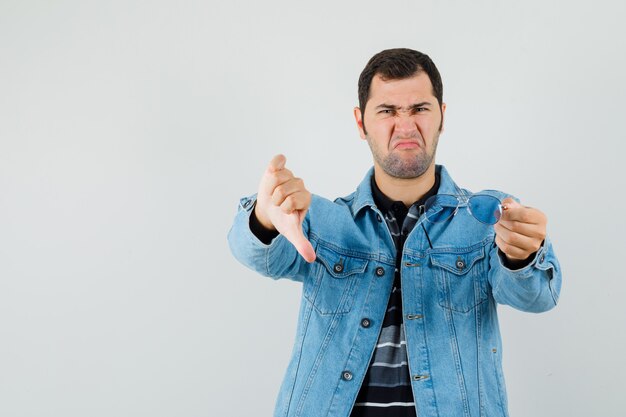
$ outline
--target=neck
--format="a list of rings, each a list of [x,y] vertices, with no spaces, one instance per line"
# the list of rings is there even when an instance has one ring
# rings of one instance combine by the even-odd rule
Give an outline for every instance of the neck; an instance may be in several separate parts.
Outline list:
[[[402,201],[408,207],[423,197],[433,186],[435,182],[435,165],[434,161],[425,172],[420,177],[407,179],[392,177],[386,173],[376,164],[374,168],[375,172],[375,180],[378,187],[386,196],[395,201]]]

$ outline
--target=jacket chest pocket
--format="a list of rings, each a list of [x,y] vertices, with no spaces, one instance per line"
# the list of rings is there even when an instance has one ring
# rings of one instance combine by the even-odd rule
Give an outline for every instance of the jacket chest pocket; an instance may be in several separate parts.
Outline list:
[[[316,252],[317,272],[313,281],[304,287],[304,295],[319,313],[323,315],[338,314],[344,314],[349,312],[353,305],[355,286],[358,279],[365,271],[368,263],[367,259],[348,256],[337,252],[332,249],[319,245]]]
[[[452,252],[431,253],[430,257],[433,268],[433,272],[437,282],[438,296],[438,303],[442,308],[465,313],[472,310],[481,303],[487,300],[486,275],[486,260],[483,247],[470,251],[456,250]]]

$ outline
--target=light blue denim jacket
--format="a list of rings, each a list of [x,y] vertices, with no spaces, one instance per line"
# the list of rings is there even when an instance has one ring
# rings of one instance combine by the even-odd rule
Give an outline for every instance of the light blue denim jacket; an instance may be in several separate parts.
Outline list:
[[[511,270],[504,266],[494,242],[494,228],[479,222],[464,208],[445,223],[424,223],[433,246],[431,250],[420,219],[406,240],[402,256],[401,270],[404,323],[412,388],[419,417],[508,416],[506,391],[502,369],[502,348],[496,307],[499,302],[530,313],[547,311],[556,305],[561,288],[561,270],[550,241],[546,239],[530,264],[519,270]],[[263,275],[276,279],[287,278],[302,283],[302,298],[293,352],[277,400],[274,417],[345,417],[349,416],[378,339],[394,278],[396,252],[389,230],[373,200],[370,183],[372,168],[354,193],[333,202],[314,195],[302,227],[316,251],[317,260],[308,264],[284,237],[279,235],[267,246],[250,232],[249,219],[256,196],[243,198],[228,237],[231,250],[240,262]],[[440,176],[439,194],[470,194],[455,184],[443,166],[436,165]],[[369,320],[369,326],[361,325],[364,318]],[[498,192],[503,199],[509,195]]]

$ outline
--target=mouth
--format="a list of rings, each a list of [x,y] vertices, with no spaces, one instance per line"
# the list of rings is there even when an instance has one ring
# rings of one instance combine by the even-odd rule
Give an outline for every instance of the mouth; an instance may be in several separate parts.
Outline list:
[[[413,140],[412,141],[408,140],[402,140],[404,141],[399,141],[393,145],[393,149],[416,149],[420,148],[420,146],[418,142]]]

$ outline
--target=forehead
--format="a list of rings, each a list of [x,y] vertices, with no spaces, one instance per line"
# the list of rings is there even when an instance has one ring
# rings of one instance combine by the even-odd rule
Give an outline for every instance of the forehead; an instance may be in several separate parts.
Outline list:
[[[368,102],[375,106],[381,103],[403,105],[426,101],[432,101],[434,105],[437,101],[433,94],[433,89],[432,84],[427,74],[423,71],[419,71],[416,75],[404,79],[384,80],[377,74],[372,80]]]

